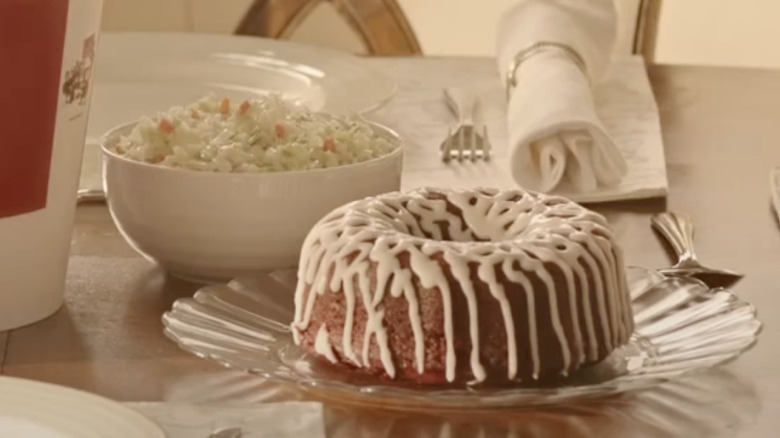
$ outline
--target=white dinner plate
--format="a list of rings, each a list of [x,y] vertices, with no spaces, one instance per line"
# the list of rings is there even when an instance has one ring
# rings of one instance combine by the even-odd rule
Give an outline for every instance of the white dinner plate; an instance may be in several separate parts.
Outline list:
[[[6,377],[0,377],[0,437],[5,438],[30,437],[43,438],[165,438],[163,431],[143,415],[120,404],[96,395],[61,386],[22,379]]]
[[[366,67],[354,55],[329,49],[269,39],[223,35],[161,33],[106,33],[101,36],[95,68],[92,100],[80,189],[100,189],[100,158],[98,140],[105,132],[116,126],[173,106],[188,104],[209,93],[236,99],[275,93],[290,101],[312,110],[339,114],[364,113],[380,107],[390,99],[397,85],[380,72]]]

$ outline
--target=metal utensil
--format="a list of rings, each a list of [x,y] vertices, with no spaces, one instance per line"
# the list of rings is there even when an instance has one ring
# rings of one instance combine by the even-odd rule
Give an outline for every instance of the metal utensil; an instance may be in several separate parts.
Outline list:
[[[440,149],[442,160],[448,163],[453,157],[462,162],[465,157],[474,162],[478,159],[489,160],[491,146],[489,141],[486,124],[482,123],[480,132],[475,126],[475,117],[478,107],[478,100],[475,94],[464,88],[445,88],[444,93],[445,100],[452,111],[459,118],[454,132],[450,129],[447,136],[441,144]]]
[[[772,198],[772,203],[774,210],[776,219],[778,220],[778,224],[780,224],[780,165],[772,169],[770,173],[770,191]]]
[[[695,255],[693,237],[694,231],[693,226],[689,219],[683,215],[671,212],[666,212],[651,217],[651,224],[669,243],[674,250],[678,259],[677,263],[672,267],[658,270],[663,274],[669,276],[693,276],[700,279],[711,286],[726,286],[732,284],[742,278],[743,274],[728,270],[708,268],[702,265]]]
[[[241,427],[232,427],[228,428],[223,428],[215,431],[210,434],[207,438],[241,438],[243,433]]]

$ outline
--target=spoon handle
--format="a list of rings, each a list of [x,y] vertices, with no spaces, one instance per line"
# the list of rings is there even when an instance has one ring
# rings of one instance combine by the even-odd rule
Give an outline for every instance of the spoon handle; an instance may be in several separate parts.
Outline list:
[[[693,225],[689,219],[683,215],[671,212],[665,212],[653,216],[651,219],[652,226],[668,241],[674,250],[678,258],[678,262],[690,261],[696,259],[693,245],[693,238],[694,232]]]

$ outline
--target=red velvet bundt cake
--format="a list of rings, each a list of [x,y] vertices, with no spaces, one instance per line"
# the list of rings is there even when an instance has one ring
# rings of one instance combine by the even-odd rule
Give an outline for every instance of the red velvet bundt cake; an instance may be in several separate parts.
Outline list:
[[[407,193],[392,193],[353,202],[330,213],[311,230],[302,248],[295,302],[295,319],[291,326],[296,344],[335,363],[341,363],[395,379],[419,383],[478,382],[502,383],[563,377],[584,365],[600,361],[629,339],[634,327],[621,251],[602,216],[565,199],[518,190],[451,190],[423,189]]]

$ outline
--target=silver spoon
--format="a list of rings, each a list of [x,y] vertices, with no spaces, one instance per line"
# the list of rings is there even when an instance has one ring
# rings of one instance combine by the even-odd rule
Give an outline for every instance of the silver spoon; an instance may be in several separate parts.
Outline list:
[[[651,219],[652,226],[667,240],[674,250],[678,259],[677,263],[672,267],[658,270],[662,274],[668,276],[692,276],[700,279],[710,286],[716,286],[725,287],[732,284],[742,278],[743,274],[728,270],[708,268],[702,265],[695,255],[693,243],[693,226],[689,219],[683,215],[671,212],[667,212],[654,215]]]
[[[231,427],[229,428],[223,428],[215,431],[210,434],[207,438],[241,438],[242,434],[242,429],[239,427]]]

